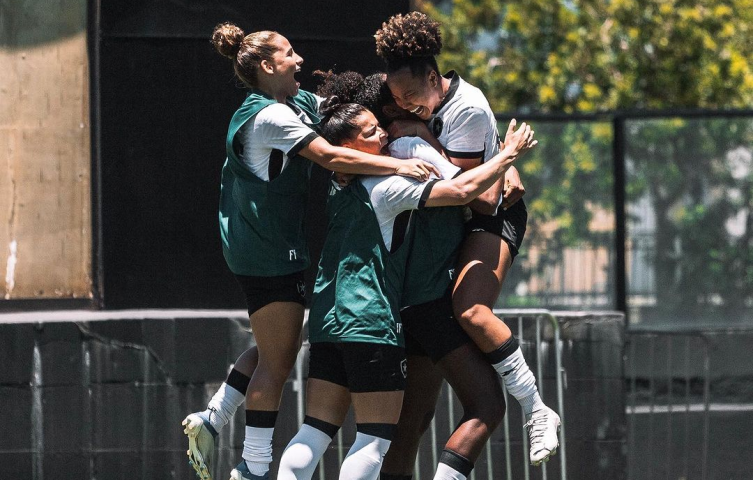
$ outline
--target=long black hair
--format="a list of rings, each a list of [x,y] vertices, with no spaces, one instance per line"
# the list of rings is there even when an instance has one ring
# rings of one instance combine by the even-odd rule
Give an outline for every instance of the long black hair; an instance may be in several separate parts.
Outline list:
[[[322,120],[320,124],[320,132],[323,138],[333,145],[341,145],[347,140],[353,139],[358,132],[359,128],[355,121],[358,116],[367,110],[364,106],[354,103],[341,103],[339,97],[335,96],[330,96],[320,104],[320,113],[322,116]]]

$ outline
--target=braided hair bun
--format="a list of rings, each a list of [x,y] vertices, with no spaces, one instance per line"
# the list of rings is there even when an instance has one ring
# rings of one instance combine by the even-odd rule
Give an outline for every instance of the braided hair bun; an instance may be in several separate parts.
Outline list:
[[[212,35],[211,42],[219,54],[234,60],[239,52],[242,43],[245,37],[243,30],[239,27],[231,23],[227,22],[216,26]]]
[[[332,95],[325,98],[325,100],[320,103],[319,108],[319,112],[322,117],[326,119],[330,117],[344,104],[337,95]]]

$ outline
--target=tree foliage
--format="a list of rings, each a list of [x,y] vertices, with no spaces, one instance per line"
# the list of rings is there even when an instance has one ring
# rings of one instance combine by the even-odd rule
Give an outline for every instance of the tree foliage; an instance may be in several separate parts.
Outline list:
[[[519,116],[532,112],[605,112],[630,109],[703,108],[717,109],[750,108],[753,103],[753,0],[508,0],[448,0],[418,3],[421,8],[442,23],[444,48],[439,60],[441,68],[454,69],[466,80],[482,89],[496,112],[514,112]],[[650,204],[650,213],[631,210],[629,230],[653,222],[649,264],[655,271],[656,312],[660,317],[711,318],[722,310],[731,315],[750,308],[753,300],[753,171],[750,156],[753,143],[753,118],[697,119],[627,120],[628,202],[635,205],[644,200]],[[535,126],[542,145],[519,165],[528,190],[529,218],[534,232],[554,223],[558,227],[546,235],[549,248],[539,266],[560,261],[563,248],[578,245],[609,245],[612,237],[589,227],[596,211],[612,209],[612,125],[600,122],[563,122]]]
[[[444,47],[439,65],[457,70],[462,76],[485,92],[496,111],[584,112],[633,108],[701,107],[708,108],[749,107],[753,101],[753,0],[617,0],[606,2],[599,0],[509,0],[455,0],[451,2],[418,2],[424,10],[442,23]]]

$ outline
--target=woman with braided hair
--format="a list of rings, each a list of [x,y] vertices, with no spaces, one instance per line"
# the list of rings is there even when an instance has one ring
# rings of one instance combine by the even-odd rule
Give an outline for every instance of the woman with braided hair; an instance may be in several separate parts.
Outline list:
[[[218,53],[231,59],[236,76],[249,89],[246,99],[232,117],[226,140],[227,159],[222,171],[219,221],[224,257],[246,296],[250,321],[256,345],[239,357],[226,381],[212,398],[206,410],[188,415],[183,422],[189,441],[188,457],[201,480],[211,480],[210,464],[214,451],[214,438],[244,400],[246,404],[246,423],[243,458],[231,474],[231,480],[267,479],[272,458],[272,438],[283,386],[293,366],[300,347],[304,307],[303,273],[310,263],[303,224],[308,188],[311,161],[331,170],[348,173],[405,175],[423,181],[437,171],[430,164],[413,159],[407,161],[332,145],[318,134],[320,98],[300,89],[295,77],[304,62],[284,36],[272,31],[255,32],[247,35],[236,25],[225,23],[214,28],[212,41]],[[205,354],[198,343],[196,353]]]
[[[504,382],[508,392],[520,402],[526,415],[530,444],[530,462],[536,466],[554,453],[558,445],[559,416],[541,401],[533,376],[509,327],[495,315],[492,310],[506,275],[521,244],[526,227],[527,213],[522,199],[523,190],[516,170],[512,166],[504,177],[472,205],[472,216],[466,225],[467,235],[460,254],[452,298],[455,315],[463,328],[485,355]],[[496,119],[483,93],[460,78],[453,70],[441,76],[435,56],[440,53],[442,45],[439,24],[421,12],[391,17],[375,35],[377,54],[386,62],[388,86],[397,105],[417,116],[422,122],[394,123],[389,132],[394,135],[419,135],[440,149],[451,162],[464,170],[482,165],[499,152],[500,142]],[[413,466],[412,460],[403,456],[394,463],[385,463],[385,470],[395,474],[382,478],[409,479]],[[466,459],[461,469],[448,478],[465,479],[473,465],[472,459]]]
[[[286,448],[280,463],[279,480],[311,479],[318,462],[344,420],[350,405],[354,407],[357,430],[356,439],[341,467],[339,479],[376,479],[400,414],[406,371],[403,331],[399,311],[407,260],[412,244],[413,212],[427,208],[466,204],[493,184],[519,155],[535,144],[529,127],[523,125],[516,131],[509,131],[507,148],[478,168],[463,173],[446,161],[430,146],[420,139],[402,138],[388,146],[386,133],[369,110],[358,104],[340,102],[339,97],[331,97],[321,104],[321,135],[331,143],[370,153],[422,159],[433,162],[444,178],[422,183],[396,176],[361,176],[344,186],[332,181],[327,207],[329,226],[320,262],[309,318],[309,340],[311,344],[304,425]],[[339,76],[330,74],[320,92],[337,88]]]

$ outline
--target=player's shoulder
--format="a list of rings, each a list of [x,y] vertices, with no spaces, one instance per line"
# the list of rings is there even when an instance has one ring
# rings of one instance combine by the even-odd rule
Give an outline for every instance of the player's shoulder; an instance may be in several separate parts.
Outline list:
[[[258,125],[265,124],[276,124],[287,123],[291,121],[299,122],[298,117],[292,109],[288,105],[281,103],[273,103],[266,106],[259,111],[256,117],[256,122]]]
[[[483,113],[486,115],[494,115],[487,98],[480,89],[460,78],[457,91],[455,92],[457,112],[464,112]]]

